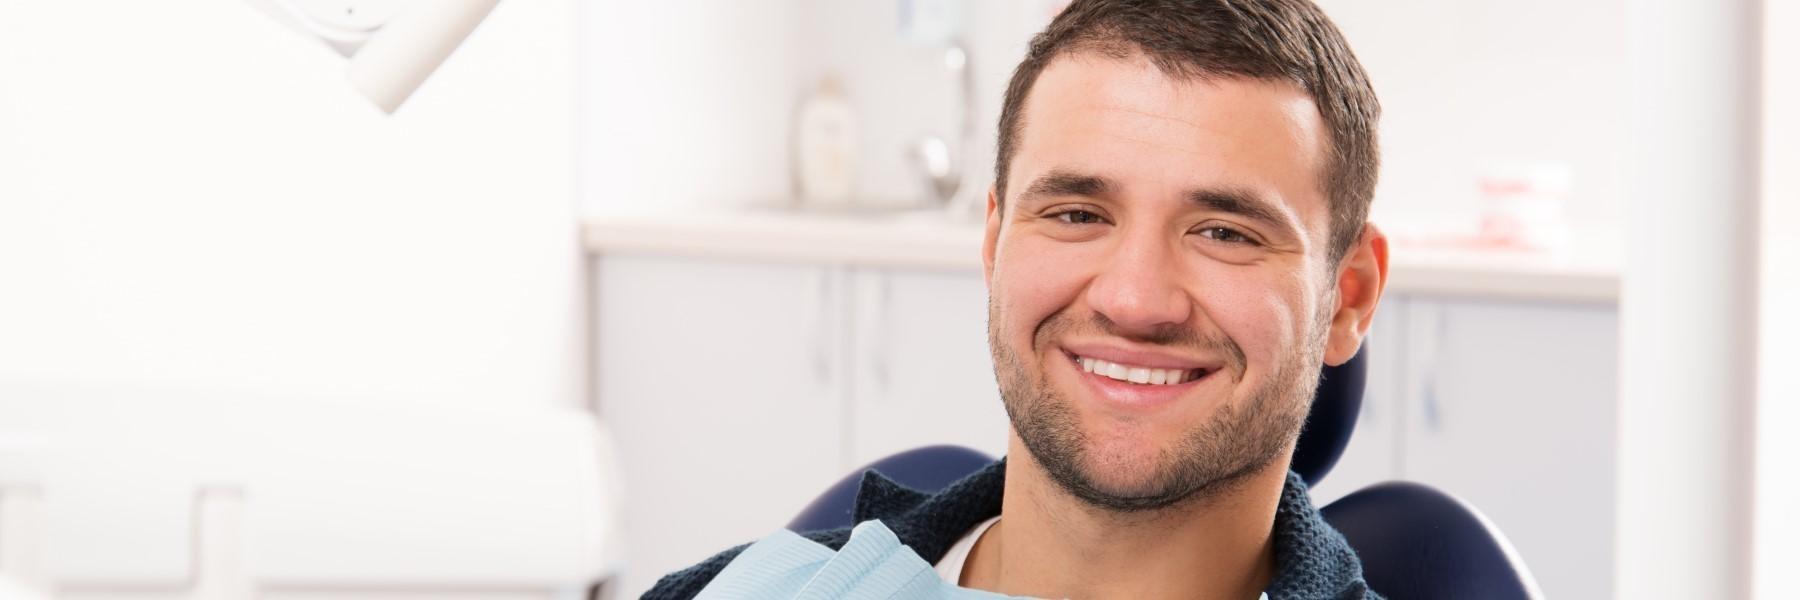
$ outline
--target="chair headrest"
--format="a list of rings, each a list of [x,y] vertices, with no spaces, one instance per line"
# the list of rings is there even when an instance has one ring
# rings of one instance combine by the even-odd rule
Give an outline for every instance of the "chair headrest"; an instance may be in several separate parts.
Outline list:
[[[1365,343],[1350,360],[1339,366],[1326,366],[1322,371],[1310,411],[1295,449],[1290,467],[1311,486],[1316,486],[1338,461],[1347,445],[1354,430],[1361,406],[1366,378],[1368,347]]]
[[[1322,508],[1321,516],[1345,537],[1359,557],[1369,587],[1389,599],[1479,598],[1501,600],[1542,598],[1542,593],[1528,568],[1506,537],[1473,507],[1448,494],[1418,483],[1393,481],[1367,487]]]

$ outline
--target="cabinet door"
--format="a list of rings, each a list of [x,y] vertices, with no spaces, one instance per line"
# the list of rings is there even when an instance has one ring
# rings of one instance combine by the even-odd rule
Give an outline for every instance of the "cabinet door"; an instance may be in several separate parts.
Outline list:
[[[853,275],[853,348],[850,463],[860,465],[900,451],[933,444],[958,444],[998,456],[1005,453],[1008,421],[997,391],[986,335],[987,297],[985,285],[977,271],[865,270]]]
[[[1404,402],[1401,383],[1405,367],[1402,346],[1408,300],[1397,296],[1383,299],[1376,313],[1370,332],[1363,342],[1367,372],[1361,411],[1350,440],[1339,461],[1326,478],[1311,490],[1315,505],[1322,506],[1370,485],[1399,478],[1400,432],[1405,423],[1402,412]]]
[[[1428,483],[1472,503],[1506,533],[1550,598],[1610,598],[1613,480],[1617,384],[1617,317],[1612,307],[1464,301],[1414,301],[1408,309],[1408,358],[1411,387],[1402,469],[1406,478]]]
[[[762,537],[779,528],[842,474],[840,274],[826,268],[636,256],[600,257],[595,278],[596,379],[600,418],[616,433],[625,476],[626,568],[618,597],[636,597],[662,575],[697,562],[718,551]]]

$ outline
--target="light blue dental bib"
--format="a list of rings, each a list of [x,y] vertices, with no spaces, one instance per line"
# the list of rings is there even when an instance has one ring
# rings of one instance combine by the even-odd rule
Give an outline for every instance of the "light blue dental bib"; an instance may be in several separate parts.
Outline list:
[[[959,587],[941,579],[932,566],[901,542],[896,535],[877,519],[858,524],[841,550],[837,551],[792,532],[782,529],[750,545],[729,564],[695,597],[699,600],[775,599],[780,600],[995,600],[1022,598]]]

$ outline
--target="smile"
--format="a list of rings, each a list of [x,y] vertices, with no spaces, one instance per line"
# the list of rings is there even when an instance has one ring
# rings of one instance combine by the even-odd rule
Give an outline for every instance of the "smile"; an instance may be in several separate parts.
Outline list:
[[[1096,401],[1107,410],[1139,414],[1175,406],[1191,405],[1184,398],[1211,402],[1210,398],[1223,398],[1222,394],[1195,394],[1196,390],[1216,378],[1211,376],[1228,366],[1223,362],[1198,352],[1183,352],[1180,348],[1157,347],[1106,340],[1075,340],[1061,341],[1058,345],[1078,383],[1076,388],[1085,392],[1077,395]]]
[[[1079,356],[1073,356],[1082,371],[1120,381],[1143,385],[1175,385],[1198,379],[1205,375],[1205,369],[1164,369],[1111,362],[1104,360]]]

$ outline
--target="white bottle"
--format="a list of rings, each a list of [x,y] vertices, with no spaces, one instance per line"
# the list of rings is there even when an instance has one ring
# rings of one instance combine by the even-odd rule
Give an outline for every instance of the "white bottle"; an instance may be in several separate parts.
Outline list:
[[[821,80],[816,91],[802,103],[796,120],[795,143],[795,161],[798,186],[803,205],[810,207],[846,207],[853,201],[857,136],[857,127],[854,112],[835,78],[828,76]]]

